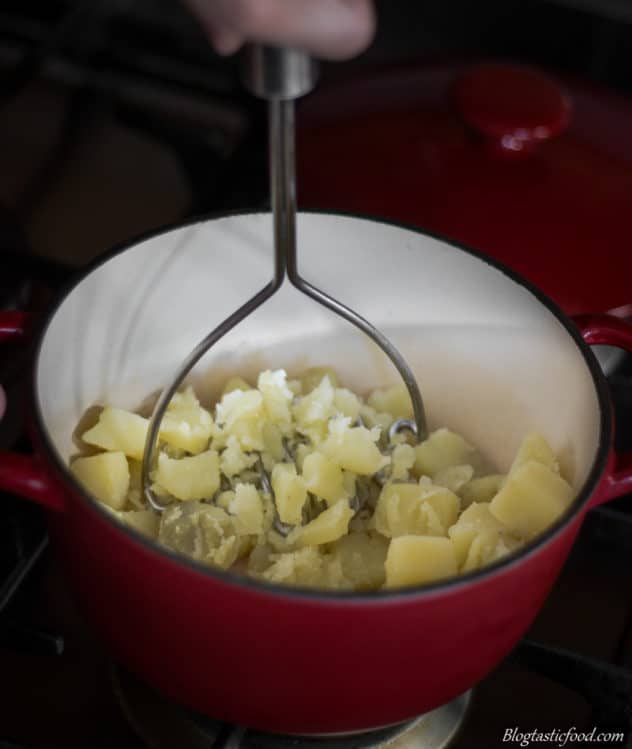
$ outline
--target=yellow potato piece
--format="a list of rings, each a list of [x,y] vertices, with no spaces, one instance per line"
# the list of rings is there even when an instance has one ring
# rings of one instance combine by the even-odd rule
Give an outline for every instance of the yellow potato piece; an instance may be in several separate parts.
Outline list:
[[[209,450],[198,455],[177,459],[171,459],[164,454],[160,454],[154,479],[156,483],[177,499],[184,501],[210,499],[220,486],[219,461],[218,453],[214,450]]]
[[[381,587],[385,581],[385,561],[388,548],[388,540],[379,534],[355,533],[350,533],[340,538],[332,547],[332,554],[340,560],[343,575],[352,585],[355,589],[364,591],[375,590]]]
[[[248,552],[251,547],[250,538],[233,536],[234,530],[230,516],[221,508],[194,501],[188,503],[171,505],[163,513],[160,520],[159,541],[168,547],[197,560],[226,569],[233,565],[242,555]]]
[[[231,478],[254,466],[257,461],[257,455],[244,452],[241,447],[237,438],[231,435],[227,440],[226,448],[221,452],[220,459],[220,470],[226,477]]]
[[[451,466],[458,465],[471,465],[475,452],[474,448],[465,441],[463,437],[445,428],[435,431],[415,448],[416,452],[416,460],[414,468],[417,476],[426,475],[433,478],[441,471]]]
[[[222,392],[222,396],[237,390],[242,391],[247,391],[253,389],[243,378],[236,376],[229,379],[226,383],[224,387]]]
[[[158,537],[160,522],[160,516],[156,514],[153,510],[139,510],[120,513],[120,518],[124,523],[150,538],[155,539]]]
[[[258,390],[262,394],[267,423],[277,426],[283,434],[289,433],[292,420],[290,406],[293,399],[293,392],[288,388],[285,370],[274,371],[266,370],[259,375],[257,384]]]
[[[463,573],[475,570],[493,562],[507,555],[520,546],[520,542],[506,535],[490,530],[484,530],[477,533],[469,547],[466,558],[459,570]]]
[[[437,472],[433,479],[433,483],[439,486],[445,487],[458,494],[461,488],[471,480],[474,474],[474,468],[470,465],[452,465]]]
[[[323,379],[327,377],[331,386],[335,388],[338,386],[338,379],[334,370],[329,367],[314,367],[307,370],[299,379],[301,383],[303,394],[307,395],[313,390],[321,384]]]
[[[225,490],[227,491],[220,492],[217,496],[215,502],[217,506],[227,511],[228,511],[231,503],[235,497],[235,492],[232,490]]]
[[[342,468],[360,475],[372,475],[390,463],[390,458],[382,455],[375,443],[380,434],[362,427],[349,427],[349,418],[342,417],[332,421],[330,425],[330,434],[320,447],[321,451],[334,462]]]
[[[379,427],[382,430],[386,430],[391,426],[393,419],[391,415],[387,413],[382,413],[377,411],[371,407],[366,405],[362,405],[360,413],[365,426],[369,428]]]
[[[414,535],[406,535],[393,539],[390,543],[385,562],[385,568],[386,578],[385,587],[392,588],[419,585],[450,577],[457,574],[457,566],[456,557],[453,546],[450,540],[446,538]]]
[[[263,533],[264,512],[261,498],[255,486],[251,484],[240,484],[236,484],[234,495],[228,506],[229,512],[234,516],[233,523],[237,535],[255,535]]]
[[[263,428],[262,433],[264,444],[264,452],[268,453],[276,463],[284,460],[285,456],[285,449],[283,443],[283,435],[278,425],[267,422]]]
[[[378,412],[388,414],[395,420],[402,418],[412,418],[413,414],[412,403],[407,388],[403,385],[397,385],[389,387],[375,390],[368,396],[367,404]]]
[[[490,512],[516,535],[527,540],[532,539],[553,524],[572,502],[574,495],[572,487],[555,472],[542,463],[530,460],[510,472],[504,485],[490,504]]]
[[[337,388],[334,393],[334,408],[338,413],[350,418],[352,422],[356,421],[360,413],[361,405],[359,398],[350,390],[343,388]]]
[[[313,452],[313,448],[309,445],[305,444],[299,444],[295,452],[295,462],[298,470],[302,472],[304,464],[305,458]]]
[[[123,409],[106,407],[101,413],[97,424],[82,435],[82,439],[85,443],[96,446],[109,451],[119,451],[131,458],[141,460],[143,455],[149,420]]]
[[[457,492],[461,498],[464,509],[474,503],[483,503],[490,502],[500,489],[505,480],[505,475],[501,474],[492,474],[484,477],[474,478],[461,487]]]
[[[91,494],[97,499],[117,511],[124,507],[129,486],[130,477],[128,464],[124,453],[119,451],[100,454],[76,459],[71,465],[71,471],[79,483]]]
[[[354,512],[350,507],[348,501],[343,499],[325,510],[317,517],[305,526],[297,528],[290,534],[291,540],[302,547],[309,546],[317,546],[335,541],[347,533],[349,522],[353,516]]]
[[[293,408],[293,415],[298,426],[302,428],[301,431],[306,431],[307,427],[326,428],[326,423],[330,417],[334,414],[334,389],[328,376],[325,376],[318,386],[309,391],[308,394],[301,397]]]
[[[288,463],[279,463],[274,466],[271,477],[271,483],[276,507],[280,520],[284,523],[292,525],[300,525],[302,518],[302,512],[307,496],[307,491],[302,477],[298,477],[295,465]]]
[[[435,486],[424,495],[424,503],[433,509],[440,521],[441,531],[442,535],[447,535],[449,527],[456,522],[460,508],[460,501],[457,495],[449,490],[442,487]]]
[[[277,583],[299,585],[310,587],[317,587],[321,584],[323,576],[323,557],[318,548],[307,547],[296,551],[270,555],[269,561],[271,562],[260,574],[262,578],[270,582]]]
[[[168,409],[164,416],[160,429],[160,440],[172,446],[193,454],[197,454],[207,449],[214,427],[213,420],[211,414],[201,406],[191,386],[184,391],[176,394],[169,405]]]
[[[410,472],[416,460],[416,456],[414,448],[408,444],[399,444],[395,446],[392,455],[392,473],[391,475],[393,480],[408,480]]]
[[[263,396],[258,390],[241,391],[237,389],[225,395],[217,406],[216,413],[217,422],[222,426],[227,436],[234,436],[245,450],[262,450],[264,446],[263,439],[263,425],[265,421],[265,414]]]
[[[303,478],[307,491],[326,501],[330,505],[348,496],[344,484],[344,475],[342,469],[325,455],[316,451],[307,455],[303,461],[302,470]]]
[[[551,447],[542,435],[535,433],[529,433],[523,440],[520,446],[517,454],[510,468],[510,473],[516,470],[521,466],[531,461],[535,461],[543,464],[556,473],[559,473],[559,465],[556,457]]]
[[[473,503],[465,510],[460,515],[457,522],[449,528],[448,534],[454,545],[459,569],[465,564],[471,545],[479,534],[491,534],[498,540],[502,539],[508,546],[512,545],[509,529],[496,518],[490,511],[489,503]]]
[[[418,484],[402,484],[396,483],[386,485],[380,494],[374,515],[376,530],[386,537],[393,538],[404,535],[416,534],[421,535],[446,535],[449,527],[456,521],[460,504],[458,497],[445,488],[433,486],[425,487]]]

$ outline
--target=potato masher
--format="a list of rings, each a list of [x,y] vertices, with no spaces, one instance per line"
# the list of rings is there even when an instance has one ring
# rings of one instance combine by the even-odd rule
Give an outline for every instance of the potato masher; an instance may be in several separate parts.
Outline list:
[[[414,420],[400,419],[391,425],[389,436],[403,429],[411,430],[420,441],[427,433],[423,403],[414,375],[402,355],[386,337],[363,317],[303,279],[298,271],[296,248],[296,200],[294,100],[310,92],[316,83],[317,73],[316,61],[298,50],[255,45],[246,49],[245,81],[251,92],[268,101],[270,190],[274,225],[274,277],[265,287],[217,326],[187,357],[169,385],[161,393],[155,405],[149,424],[142,462],[141,478],[144,495],[151,507],[160,512],[165,510],[152,491],[150,475],[155,463],[157,442],[161,423],[170,402],[189,372],[208,350],[228,332],[277,292],[286,278],[299,290],[357,327],[370,337],[390,359],[403,379],[412,401]]]

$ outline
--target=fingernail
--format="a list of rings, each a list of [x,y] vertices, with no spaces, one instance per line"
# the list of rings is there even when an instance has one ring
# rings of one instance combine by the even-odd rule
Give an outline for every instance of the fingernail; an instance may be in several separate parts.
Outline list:
[[[243,45],[243,38],[238,34],[228,30],[214,31],[212,37],[212,44],[217,54],[224,56],[230,55],[236,52]]]

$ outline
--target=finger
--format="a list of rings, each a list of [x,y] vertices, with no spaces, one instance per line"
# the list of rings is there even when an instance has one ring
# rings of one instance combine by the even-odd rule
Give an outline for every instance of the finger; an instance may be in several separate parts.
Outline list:
[[[301,48],[318,57],[334,60],[346,59],[360,53],[371,43],[375,30],[375,16],[372,0],[185,0],[202,21],[212,38],[214,29],[231,30],[234,34],[251,41]]]
[[[201,24],[212,45],[217,53],[221,55],[229,55],[235,53],[244,43],[244,37],[230,25],[226,24],[225,19],[226,15],[220,3],[215,0],[183,0],[184,4],[188,7]]]
[[[222,27],[210,32],[211,42],[216,52],[221,55],[231,55],[238,51],[243,45],[245,41],[243,36],[229,28]]]

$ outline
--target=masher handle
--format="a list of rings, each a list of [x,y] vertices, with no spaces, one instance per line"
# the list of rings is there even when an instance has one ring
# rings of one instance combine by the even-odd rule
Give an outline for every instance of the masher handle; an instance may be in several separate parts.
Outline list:
[[[315,86],[318,74],[318,62],[300,50],[260,45],[250,45],[245,49],[243,74],[246,87],[255,95],[266,100],[294,100],[310,92]]]
[[[294,100],[308,93],[314,88],[317,78],[317,62],[304,52],[294,49],[251,44],[245,51],[243,74],[246,87],[255,95],[268,101],[269,115],[269,157],[271,205],[274,223],[274,239],[275,259],[274,282],[277,287],[281,285],[287,271],[291,277],[297,266],[296,251],[296,215],[297,207],[295,161],[295,123]]]

